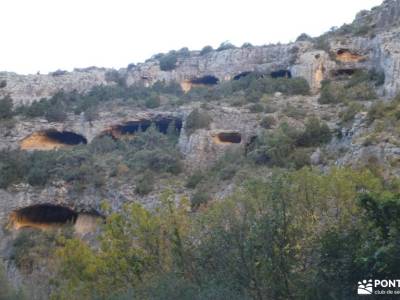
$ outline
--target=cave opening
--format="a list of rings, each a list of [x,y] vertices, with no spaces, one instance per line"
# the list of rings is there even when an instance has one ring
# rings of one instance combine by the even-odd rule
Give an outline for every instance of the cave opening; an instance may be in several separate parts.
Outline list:
[[[270,73],[270,76],[273,78],[292,78],[292,75],[290,70],[277,70],[279,71],[274,71]]]
[[[344,49],[339,49],[336,53],[336,58],[338,61],[346,63],[351,62],[357,62],[362,61],[366,58],[365,57],[359,54],[353,52],[348,49],[346,49],[342,48]]]
[[[354,75],[358,70],[356,69],[349,68],[347,69],[339,69],[331,71],[331,75],[334,77],[345,77]]]
[[[196,85],[215,85],[219,83],[219,79],[216,77],[211,75],[207,75],[202,77],[196,78],[194,78],[190,80],[190,83]]]
[[[159,117],[161,118],[156,118],[152,120],[150,119],[145,119],[125,122],[125,123],[113,126],[107,133],[111,135],[113,138],[117,138],[121,136],[128,135],[132,135],[138,132],[143,132],[147,130],[150,126],[154,124],[157,130],[163,134],[167,134],[170,127],[173,126],[175,132],[179,134],[182,128],[182,123],[183,125],[182,119],[178,118],[170,117]]]
[[[221,132],[217,134],[214,139],[216,143],[221,144],[240,144],[242,140],[241,134],[237,132]]]
[[[73,146],[81,144],[87,144],[87,140],[84,136],[68,131],[47,130],[33,133],[21,141],[20,146],[22,150],[50,150],[59,148],[67,146]]]
[[[63,206],[50,204],[38,204],[19,209],[12,212],[10,216],[10,222],[13,228],[18,230],[18,229],[27,227],[31,228],[44,229],[48,229],[54,227],[58,227],[64,225],[70,224],[74,224],[78,216],[76,212],[69,208]]]
[[[239,80],[253,73],[254,72],[246,71],[244,72],[243,72],[233,77],[233,80]]]

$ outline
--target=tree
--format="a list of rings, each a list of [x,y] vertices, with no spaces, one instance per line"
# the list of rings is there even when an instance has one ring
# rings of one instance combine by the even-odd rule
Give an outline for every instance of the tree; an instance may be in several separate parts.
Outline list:
[[[13,101],[11,97],[9,96],[7,96],[1,99],[0,100],[0,120],[3,119],[8,119],[12,117],[13,115]]]
[[[233,44],[228,41],[224,41],[226,42],[222,42],[219,47],[218,47],[216,51],[221,51],[233,49],[237,48],[233,45]]]
[[[213,48],[210,46],[205,46],[205,48],[204,46],[200,52],[201,57],[202,56],[207,54],[213,51]]]
[[[172,70],[176,68],[177,59],[177,55],[175,51],[172,51],[168,53],[159,58],[160,69],[163,71],[168,71]]]
[[[326,123],[322,123],[318,118],[312,117],[307,120],[306,125],[305,131],[300,135],[296,142],[297,145],[305,147],[314,146],[318,146],[325,143],[329,142],[331,139],[331,133],[329,128]]]
[[[212,120],[211,116],[206,112],[200,110],[196,108],[189,114],[186,120],[186,124],[185,128],[188,135],[189,135],[196,131],[197,129],[208,128],[208,127]]]

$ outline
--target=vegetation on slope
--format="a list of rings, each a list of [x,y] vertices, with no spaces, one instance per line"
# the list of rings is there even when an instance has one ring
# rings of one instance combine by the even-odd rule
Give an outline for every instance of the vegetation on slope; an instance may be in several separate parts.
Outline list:
[[[296,171],[276,171],[268,178],[248,177],[234,195],[211,205],[196,214],[188,212],[189,201],[184,198],[177,202],[172,192],[165,192],[157,209],[150,211],[137,204],[127,204],[123,211],[110,213],[99,237],[99,247],[90,246],[87,242],[71,237],[59,238],[57,249],[53,255],[57,262],[58,275],[53,281],[53,299],[119,299],[123,297],[131,299],[226,299],[227,295],[233,299],[282,299],[295,298],[318,299],[325,297],[332,299],[349,299],[354,298],[356,283],[360,278],[393,278],[400,266],[400,261],[397,256],[400,204],[395,184],[390,190],[382,184],[382,180],[368,171],[356,171],[348,169],[333,169],[325,174],[307,168]]]

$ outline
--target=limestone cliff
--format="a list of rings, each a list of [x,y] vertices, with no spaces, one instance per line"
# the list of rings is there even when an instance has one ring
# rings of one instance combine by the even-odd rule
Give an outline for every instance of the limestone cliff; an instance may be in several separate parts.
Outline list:
[[[98,116],[88,122],[82,114],[68,114],[66,120],[59,122],[50,122],[41,118],[27,118],[17,117],[14,127],[0,127],[0,149],[47,150],[89,143],[97,137],[107,134],[115,138],[123,132],[142,126],[148,126],[149,122],[159,122],[165,126],[165,122],[178,121],[180,130],[178,144],[187,169],[209,166],[228,150],[236,150],[245,152],[261,129],[260,119],[265,116],[288,122],[297,128],[304,128],[304,119],[309,116],[315,116],[327,121],[332,132],[340,131],[341,137],[336,138],[324,149],[315,150],[310,161],[322,169],[329,165],[342,165],[355,164],[373,157],[387,168],[400,152],[399,148],[389,140],[365,146],[365,136],[374,130],[366,121],[366,109],[372,105],[375,99],[365,102],[365,107],[358,112],[353,123],[345,129],[340,120],[340,115],[345,109],[343,105],[331,106],[318,103],[318,95],[322,80],[338,78],[344,74],[353,74],[359,70],[373,70],[384,74],[384,84],[376,88],[378,96],[387,101],[400,91],[400,28],[398,23],[400,19],[400,0],[390,0],[369,12],[361,12],[352,24],[315,39],[300,39],[294,43],[229,49],[202,54],[198,51],[191,51],[188,55],[178,56],[176,66],[168,71],[161,70],[158,57],[119,71],[96,68],[92,68],[70,72],[57,72],[45,75],[20,75],[13,73],[0,73],[0,98],[10,94],[15,107],[28,104],[43,98],[49,98],[60,90],[85,92],[98,85],[116,85],[115,81],[110,74],[114,74],[128,86],[137,84],[152,85],[158,81],[178,82],[186,92],[193,86],[214,84],[239,78],[253,72],[265,76],[304,77],[312,89],[312,95],[287,97],[278,93],[267,99],[278,108],[272,112],[252,113],[249,105],[239,108],[223,103],[217,103],[209,109],[212,120],[207,128],[202,128],[190,134],[186,131],[187,116],[195,109],[200,107],[200,103],[184,103],[179,106],[155,109],[116,105],[99,110]],[[119,209],[123,203],[138,197],[133,192],[135,184],[122,184],[116,189],[111,179],[102,193],[92,189],[79,196],[67,192],[66,182],[55,182],[43,189],[34,188],[28,185],[18,185],[6,191],[0,189],[0,225],[6,223],[11,212],[30,205],[48,203],[60,204],[72,208],[78,212],[99,211],[102,200],[107,199],[113,209]],[[162,189],[161,183],[154,193],[138,199],[150,207]],[[300,117],[282,113],[294,107],[303,111]],[[332,154],[327,163],[319,159],[322,150]],[[178,195],[187,195],[188,191],[178,185],[173,187]],[[392,173],[397,176],[400,172],[396,169]],[[220,194],[225,194],[225,189],[221,188]]]

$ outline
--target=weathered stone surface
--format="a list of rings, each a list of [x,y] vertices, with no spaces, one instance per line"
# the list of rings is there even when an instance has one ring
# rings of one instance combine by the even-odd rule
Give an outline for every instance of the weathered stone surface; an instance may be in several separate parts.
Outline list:
[[[0,88],[0,97],[4,97],[5,95],[9,95],[13,98],[15,105],[29,104],[38,99],[50,97],[62,89],[66,91],[71,91],[76,90],[80,92],[84,92],[87,91],[95,85],[107,84],[105,77],[106,69],[90,68],[90,69],[72,72],[61,75],[53,75],[49,74],[45,75],[19,75],[15,73],[4,72],[0,72],[0,82],[5,81],[7,86]]]

